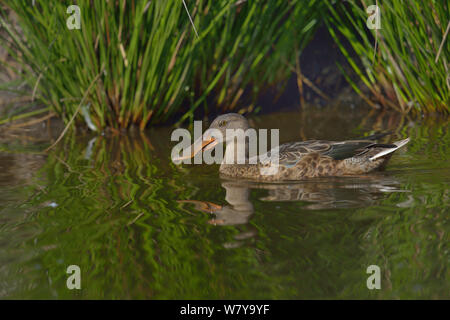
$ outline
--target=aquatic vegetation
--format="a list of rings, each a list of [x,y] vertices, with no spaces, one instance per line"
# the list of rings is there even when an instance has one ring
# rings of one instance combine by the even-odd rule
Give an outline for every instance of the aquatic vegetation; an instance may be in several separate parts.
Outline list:
[[[290,73],[288,66],[308,42],[318,23],[322,1],[312,0],[241,1],[211,0],[186,1],[186,11],[182,1],[115,1],[110,3],[99,1],[77,1],[80,11],[80,29],[69,29],[65,23],[76,11],[67,11],[72,1],[27,1],[5,0],[5,4],[18,16],[18,28],[7,22],[5,14],[0,15],[0,22],[7,32],[2,40],[9,52],[21,65],[21,72],[28,84],[33,98],[43,102],[68,123],[73,116],[77,123],[83,122],[95,131],[106,127],[121,128],[137,125],[142,129],[147,125],[166,121],[175,114],[180,115],[182,120],[192,117],[195,110],[200,107],[208,109],[211,104],[220,109],[234,109],[246,89],[253,98],[267,85],[275,83],[281,88]],[[192,25],[187,10],[192,18]]]
[[[345,73],[347,79],[355,90],[372,106],[376,104],[405,113],[412,112],[439,112],[448,113],[450,101],[450,81],[449,66],[450,48],[449,44],[450,10],[448,1],[377,1],[380,12],[380,28],[369,29],[366,24],[369,16],[367,10],[368,6],[374,4],[366,1],[350,0],[348,1],[339,1],[334,5],[328,1],[329,14],[325,16],[328,29],[351,66],[355,74]],[[370,97],[358,86],[361,81],[370,91]],[[352,55],[347,42],[355,53]],[[375,19],[374,15],[369,19]]]

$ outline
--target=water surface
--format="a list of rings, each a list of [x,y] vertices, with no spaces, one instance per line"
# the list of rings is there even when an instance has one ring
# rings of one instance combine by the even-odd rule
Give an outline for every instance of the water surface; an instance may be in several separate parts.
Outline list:
[[[280,142],[310,139],[341,139],[354,138],[379,131],[392,130],[391,140],[411,137],[411,142],[393,156],[385,171],[351,178],[323,178],[290,183],[267,184],[220,179],[217,166],[176,166],[170,162],[172,128],[157,128],[144,132],[112,137],[70,133],[47,155],[39,154],[57,134],[46,128],[39,130],[39,134],[3,132],[0,147],[0,298],[79,299],[319,299],[369,298],[374,299],[450,298],[449,243],[449,223],[448,216],[450,172],[449,155],[450,136],[447,119],[413,120],[394,114],[368,114],[366,110],[324,108],[251,117],[251,124],[256,128],[280,128]],[[73,264],[81,268],[81,290],[68,290],[66,267]],[[381,290],[369,290],[366,285],[368,265],[379,265],[381,272]]]

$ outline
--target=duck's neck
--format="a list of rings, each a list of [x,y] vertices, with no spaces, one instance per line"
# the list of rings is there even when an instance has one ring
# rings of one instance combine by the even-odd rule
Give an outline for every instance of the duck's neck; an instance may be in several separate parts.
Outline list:
[[[249,164],[248,155],[249,155],[248,144],[231,143],[226,145],[224,160],[223,160],[219,170],[220,173],[228,177],[253,178],[259,176],[259,170],[258,165],[254,164]]]
[[[226,145],[224,158],[221,165],[229,165],[244,164],[248,163],[248,156],[249,154],[248,145],[245,140],[243,141],[240,139],[235,139],[228,143]]]
[[[219,172],[223,175],[227,177],[251,178],[258,177],[260,173],[259,170],[259,166],[256,164],[250,164],[249,157],[249,149],[247,141],[246,142],[240,141],[238,140],[231,143],[227,143],[224,158],[220,167]]]

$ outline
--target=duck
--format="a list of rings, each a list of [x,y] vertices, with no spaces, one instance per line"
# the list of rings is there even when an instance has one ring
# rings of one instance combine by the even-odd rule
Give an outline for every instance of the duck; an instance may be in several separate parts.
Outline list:
[[[250,128],[248,120],[242,114],[228,113],[219,116],[213,121],[208,129],[188,149],[190,150],[175,160],[182,160],[193,157],[200,152],[206,152],[218,147],[222,143],[226,144],[224,156],[219,168],[220,176],[226,178],[273,182],[302,180],[320,177],[336,177],[358,175],[363,175],[384,168],[394,152],[409,142],[409,138],[387,144],[376,141],[388,133],[378,134],[358,139],[339,141],[313,140],[284,143],[257,157],[265,160],[257,161],[249,153],[249,139],[237,139],[232,135],[227,136],[228,130],[240,130],[245,133]],[[277,154],[277,162],[270,161]]]

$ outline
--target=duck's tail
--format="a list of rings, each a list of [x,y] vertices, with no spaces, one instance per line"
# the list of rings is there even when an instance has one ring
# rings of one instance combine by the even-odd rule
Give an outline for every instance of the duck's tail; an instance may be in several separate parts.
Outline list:
[[[410,141],[410,137],[406,139],[395,142],[394,142],[391,144],[396,146],[395,147],[389,148],[385,148],[381,150],[381,151],[374,155],[369,158],[372,161],[391,153],[395,151],[405,145]]]

